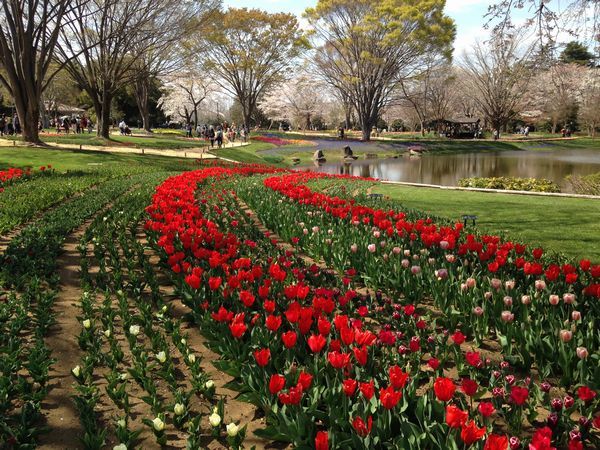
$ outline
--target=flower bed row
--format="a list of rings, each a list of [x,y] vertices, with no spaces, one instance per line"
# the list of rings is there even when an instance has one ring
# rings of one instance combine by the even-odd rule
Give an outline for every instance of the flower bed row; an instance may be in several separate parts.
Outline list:
[[[287,146],[291,145],[306,146],[311,146],[315,144],[310,141],[294,139],[286,139],[275,136],[269,135],[260,135],[258,136],[253,136],[252,140],[268,143],[277,146]]]
[[[201,328],[224,357],[218,366],[239,378],[242,397],[260,406],[267,414],[268,426],[262,434],[273,439],[291,442],[298,448],[456,448],[467,446],[490,449],[523,448],[529,443],[539,449],[570,445],[574,448],[598,444],[593,416],[598,404],[594,390],[584,385],[570,387],[567,391],[534,380],[529,376],[519,376],[507,361],[498,361],[475,347],[465,348],[465,334],[437,328],[436,323],[410,302],[401,303],[379,296],[361,296],[352,287],[359,273],[351,268],[340,278],[305,264],[291,252],[285,252],[273,244],[270,236],[263,235],[240,209],[236,191],[243,188],[247,176],[261,169],[209,169],[171,178],[159,188],[148,211],[150,218],[145,227]],[[279,201],[270,204],[272,217],[290,213]],[[447,229],[444,235],[451,239],[461,229]],[[247,178],[247,182],[256,188],[261,180]],[[334,204],[324,207],[330,213],[338,207]],[[548,418],[542,411],[554,411]]]

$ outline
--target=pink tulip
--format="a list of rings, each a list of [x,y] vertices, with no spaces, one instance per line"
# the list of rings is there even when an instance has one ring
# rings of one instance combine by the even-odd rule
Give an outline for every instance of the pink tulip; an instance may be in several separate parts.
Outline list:
[[[490,292],[488,291],[484,293],[484,298],[489,301],[490,300],[491,300],[493,296],[492,292]]]
[[[501,314],[501,318],[504,322],[509,323],[513,321],[514,319],[514,314],[509,311],[503,311]]]
[[[514,280],[509,280],[505,282],[505,289],[510,290],[515,288],[515,284],[516,284]]]
[[[399,255],[402,251],[403,250],[399,247],[394,247],[392,250],[392,251],[395,255]]]
[[[571,293],[565,293],[563,296],[563,300],[565,304],[572,304],[575,300],[575,294]]]
[[[484,312],[483,308],[479,306],[473,308],[473,313],[477,316],[482,316]]]
[[[571,315],[573,321],[577,321],[581,320],[581,313],[578,311],[573,311]]]
[[[549,298],[549,303],[554,306],[556,306],[559,304],[560,300],[559,296],[557,295],[550,295]]]
[[[523,295],[521,298],[521,302],[523,305],[527,305],[531,304],[531,296],[527,295]]]
[[[408,250],[404,250],[404,256],[406,256],[407,257],[411,255],[411,254],[410,250],[406,249]]]
[[[444,256],[449,263],[454,263],[456,259],[455,255],[453,254],[448,254]]]
[[[444,250],[448,249],[449,245],[449,242],[444,240],[441,240],[439,246],[440,244],[440,248]]]
[[[510,307],[513,305],[513,298],[509,296],[505,296],[503,299],[505,306]]]
[[[571,341],[571,340],[573,336],[572,332],[569,330],[561,330],[560,333],[560,337],[561,341],[566,343],[567,342]]]
[[[380,243],[380,247],[383,248],[387,245],[387,242],[385,241],[381,241]]]
[[[588,350],[584,347],[578,347],[577,346],[576,353],[579,359],[586,359],[589,355]]]
[[[411,272],[413,275],[417,275],[421,273],[421,267],[419,266],[412,266],[411,268]]]
[[[502,284],[501,280],[494,278],[492,279],[491,280],[491,285],[493,289],[498,290],[501,288]]]
[[[318,226],[313,226],[312,228],[312,232],[314,233],[318,233],[320,229],[319,228]]]
[[[546,284],[544,280],[536,280],[535,283],[535,289],[539,291],[546,289]]]
[[[374,253],[376,250],[376,245],[374,244],[369,244],[367,248],[370,253]]]
[[[438,280],[447,279],[448,277],[448,271],[445,269],[439,269],[435,271],[435,275]]]
[[[379,239],[381,235],[380,231],[375,231],[374,230],[373,235],[376,239]]]
[[[306,235],[308,234],[308,229],[304,228],[303,230],[303,234]]]
[[[474,288],[476,286],[476,282],[475,278],[469,278],[466,280],[466,284],[469,289]]]
[[[410,264],[410,261],[407,259],[403,259],[401,262],[402,267],[404,268],[408,268]]]
[[[356,253],[358,249],[358,248],[357,244],[352,244],[350,247],[350,249],[352,253]]]

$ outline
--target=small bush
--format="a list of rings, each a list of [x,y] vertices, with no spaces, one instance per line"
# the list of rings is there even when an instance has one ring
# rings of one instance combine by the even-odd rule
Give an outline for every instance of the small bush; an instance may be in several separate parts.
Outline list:
[[[591,195],[600,195],[600,172],[596,173],[585,176],[576,176],[571,175],[565,178],[571,185],[574,192],[578,194]]]
[[[475,178],[464,178],[459,181],[459,186],[463,187],[488,189],[513,190],[539,192],[560,193],[560,187],[555,183],[546,179],[507,177]]]

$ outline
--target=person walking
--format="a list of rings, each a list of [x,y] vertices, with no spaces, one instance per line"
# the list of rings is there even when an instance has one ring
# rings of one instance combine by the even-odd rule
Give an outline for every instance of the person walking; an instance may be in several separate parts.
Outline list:
[[[213,126],[211,126],[208,132],[208,136],[210,143],[211,148],[215,147],[214,146],[216,134]]]
[[[222,148],[224,135],[223,134],[223,130],[219,127],[216,134],[216,139],[218,148],[220,149]]]
[[[4,136],[5,132],[6,122],[6,118],[4,114],[3,113],[0,117],[0,136]]]

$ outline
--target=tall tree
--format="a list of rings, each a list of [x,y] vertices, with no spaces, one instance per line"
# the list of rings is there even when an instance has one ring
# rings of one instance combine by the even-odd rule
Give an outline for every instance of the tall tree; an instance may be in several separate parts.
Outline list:
[[[383,109],[388,105],[400,82],[418,71],[424,57],[433,53],[441,53],[450,58],[455,31],[453,21],[444,15],[445,0],[383,0],[375,2],[371,0],[319,0],[316,7],[306,10],[306,16],[314,29],[315,44],[320,44],[316,56],[317,65],[323,77],[333,86],[347,95],[357,113],[364,140],[369,140],[372,128],[377,122]]]
[[[109,139],[111,102],[118,90],[135,79],[136,75],[135,67],[147,50],[154,47],[164,32],[158,25],[165,22],[164,17],[180,6],[179,0],[89,0],[73,9],[70,14],[71,19],[63,29],[58,55],[60,59],[79,86],[88,93],[92,101],[98,122],[97,135]]]
[[[0,66],[4,69],[0,74],[0,83],[6,88],[13,99],[23,132],[24,141],[35,144],[41,144],[38,131],[42,93],[52,78],[51,65],[61,28],[66,25],[65,16],[80,4],[80,0],[2,0],[0,12]]]
[[[523,109],[528,85],[532,71],[531,63],[529,58],[531,49],[522,52],[519,48],[520,37],[516,35],[510,36],[496,35],[484,45],[478,43],[474,47],[472,52],[464,55],[461,64],[465,76],[461,80],[464,89],[472,95],[474,101],[490,126],[499,136],[501,129]]]
[[[593,54],[589,52],[588,48],[584,45],[576,41],[572,41],[567,43],[560,56],[560,60],[564,63],[572,63],[586,66],[592,64],[594,58]]]
[[[198,124],[199,110],[201,105],[211,94],[214,90],[214,86],[212,86],[210,81],[205,78],[200,74],[190,71],[186,71],[170,76],[165,83],[165,93],[159,100],[159,106],[167,116],[177,120],[182,119],[187,123],[194,123],[195,128]]]
[[[321,83],[315,81],[313,77],[304,73],[296,76],[289,80],[274,87],[263,99],[259,104],[259,108],[264,112],[266,116],[272,120],[278,120],[290,122],[294,126],[305,130],[310,128],[312,124],[312,120],[324,109],[325,101],[324,92],[326,87]]]
[[[492,26],[495,34],[503,34],[514,31],[516,27],[513,21],[513,10],[519,10],[519,17],[526,15],[525,27],[534,29],[537,37],[538,53],[542,56],[551,57],[557,41],[561,33],[581,38],[597,46],[596,50],[600,52],[600,0],[566,0],[561,2],[544,0],[496,0],[489,6],[487,15],[488,25]],[[519,24],[519,28],[523,29],[523,24]]]
[[[195,53],[198,49],[185,47],[185,37],[191,33],[201,31],[206,22],[217,10],[221,0],[191,0],[193,1],[180,2],[166,14],[162,14],[155,17],[154,28],[162,31],[148,46],[145,42],[140,43],[142,48],[136,43],[132,51],[140,55],[134,66],[133,91],[145,131],[151,132],[150,111],[148,99],[151,86],[151,80],[167,76],[181,70],[188,60],[196,57]]]
[[[207,63],[208,68],[214,73],[217,82],[241,104],[244,126],[249,127],[251,118],[255,112],[258,102],[267,90],[282,80],[282,75],[289,70],[295,60],[306,47],[306,43],[295,16],[283,13],[271,14],[257,9],[231,8],[221,14],[213,16],[212,22],[208,25],[204,36],[211,50],[211,57]]]

